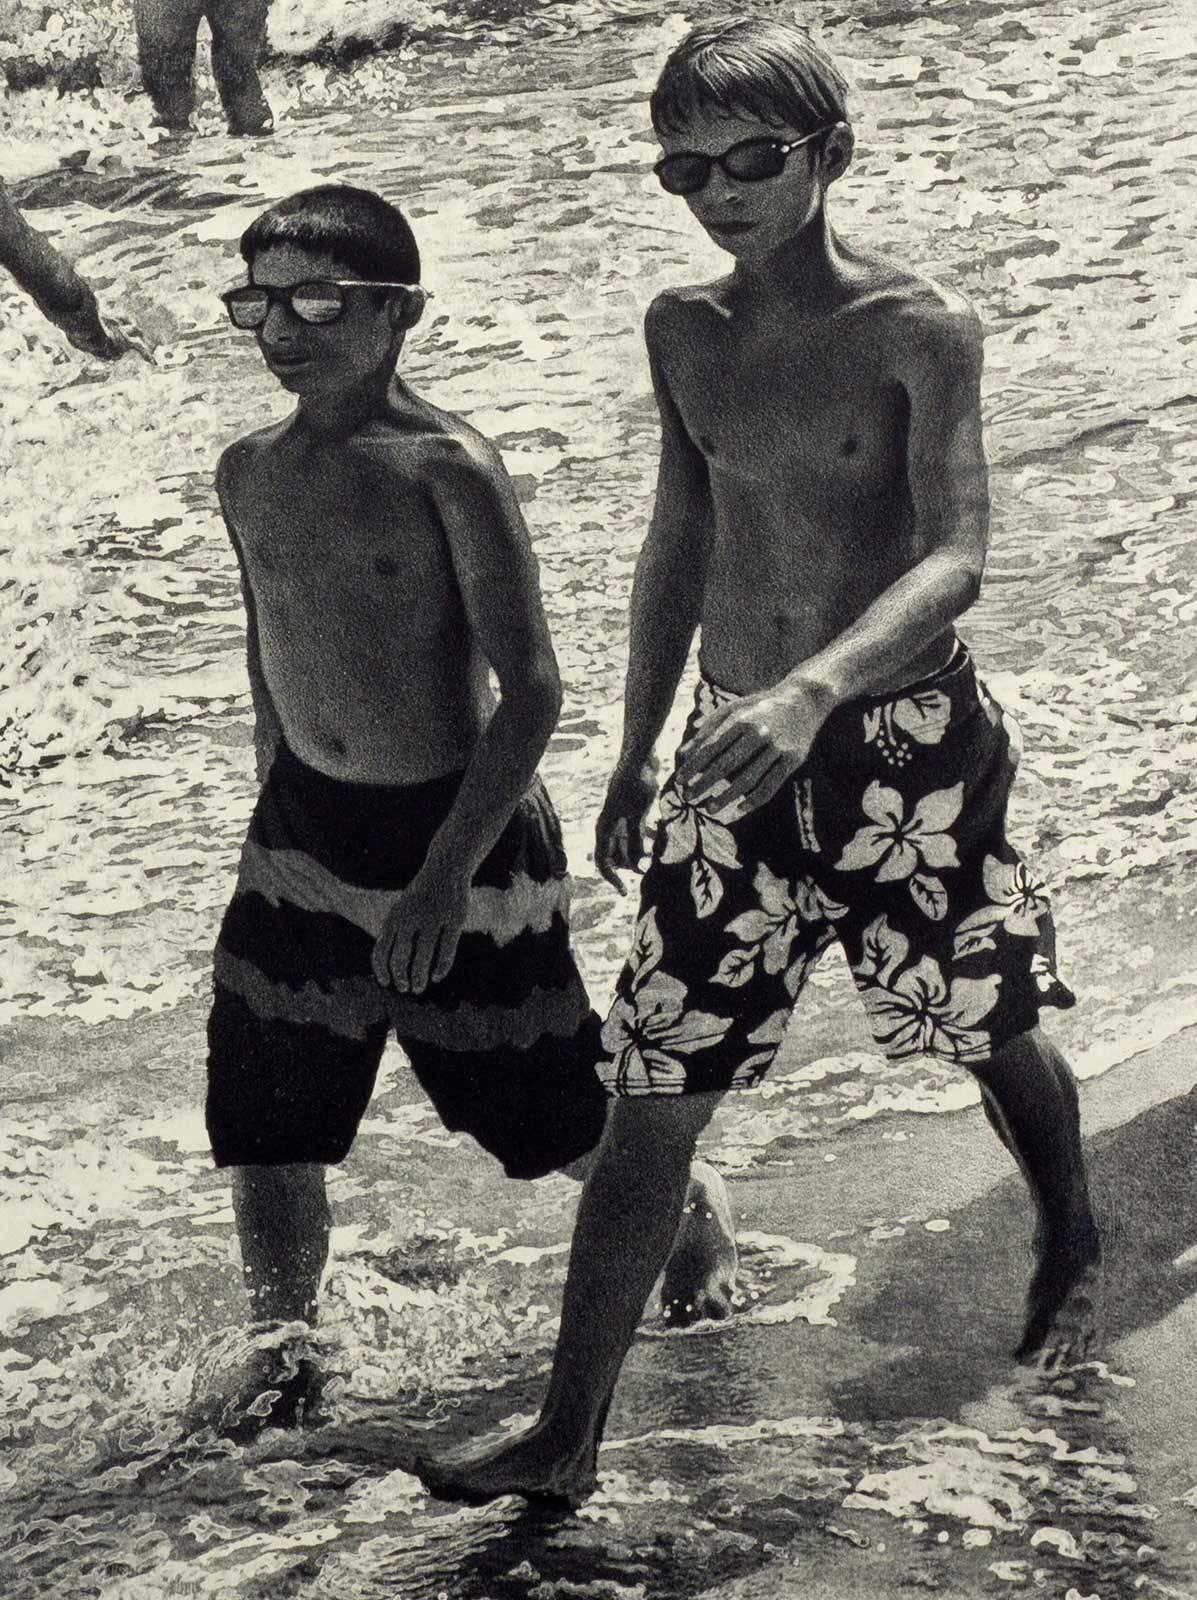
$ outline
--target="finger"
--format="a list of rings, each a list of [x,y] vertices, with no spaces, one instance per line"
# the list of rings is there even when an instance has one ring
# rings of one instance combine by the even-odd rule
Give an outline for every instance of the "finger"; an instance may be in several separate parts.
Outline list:
[[[439,930],[420,929],[413,934],[410,970],[410,992],[414,994],[422,994],[428,985],[431,969],[434,963],[438,941]]]
[[[627,819],[621,818],[610,824],[604,816],[600,816],[596,828],[595,847],[593,859],[601,875],[622,894],[623,888],[616,869],[627,867]]]
[[[679,747],[677,765],[679,771],[690,766],[696,761],[702,761],[712,749],[721,748],[728,738],[734,738],[740,726],[739,722],[730,722],[732,710],[737,708],[729,708],[703,724]]]
[[[739,708],[735,701],[715,707],[712,711],[701,716],[685,734],[678,750],[679,757],[706,738],[715,736],[731,714]]]
[[[677,777],[684,782],[697,769],[705,767],[711,760],[736,744],[741,738],[752,733],[752,725],[738,718],[734,720],[727,718],[718,729],[703,733],[693,741],[678,764]]]
[[[595,864],[601,876],[622,896],[627,892],[617,870],[617,866],[624,863],[617,863],[610,852],[598,848],[594,855]]]
[[[726,790],[722,791],[709,803],[708,810],[715,819],[726,819],[730,813],[737,811],[741,814],[759,807],[772,798],[785,780],[788,770],[785,761],[773,752],[763,752],[731,780]]]
[[[379,984],[385,987],[391,985],[391,957],[393,942],[393,934],[384,926],[374,945],[371,962],[374,975]]]
[[[683,783],[685,798],[692,803],[699,803],[717,786],[728,781],[766,753],[773,757],[776,753],[759,744],[759,737],[742,728],[736,741],[711,754],[700,767],[687,775]]]
[[[400,993],[408,994],[411,984],[411,965],[419,935],[417,930],[409,934],[405,932],[399,934],[394,941],[390,956],[389,969],[392,986]]]
[[[448,975],[454,963],[460,939],[460,933],[442,929],[435,961],[432,968],[431,978],[432,982],[440,982]]]
[[[101,324],[110,344],[124,351],[131,350],[148,360],[152,360],[152,350],[146,338],[133,321],[120,313],[101,315]]]

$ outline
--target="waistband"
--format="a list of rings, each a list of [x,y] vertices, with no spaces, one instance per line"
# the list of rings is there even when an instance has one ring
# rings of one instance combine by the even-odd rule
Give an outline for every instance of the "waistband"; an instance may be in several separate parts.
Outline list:
[[[454,796],[464,776],[464,769],[457,769],[419,782],[397,784],[348,780],[326,773],[302,760],[281,737],[267,779],[267,785],[282,785],[288,789],[335,800],[351,808],[360,807],[368,808],[383,807],[397,801],[435,804],[442,796]]]
[[[953,680],[966,676],[973,663],[969,649],[958,636],[953,635],[951,648],[943,664],[922,677],[895,688],[845,701],[832,714],[833,718],[845,712],[857,712],[889,704],[897,700],[935,689],[949,691]],[[701,682],[719,702],[730,701],[743,698],[742,692],[729,689],[719,683],[703,670],[700,658]]]

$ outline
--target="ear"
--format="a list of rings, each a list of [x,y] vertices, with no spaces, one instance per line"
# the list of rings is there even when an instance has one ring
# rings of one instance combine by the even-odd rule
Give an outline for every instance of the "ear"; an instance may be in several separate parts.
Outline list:
[[[393,332],[406,331],[416,325],[423,315],[427,303],[428,293],[423,286],[416,285],[403,297],[396,295],[389,300],[388,306]]]
[[[855,143],[854,132],[850,124],[841,121],[834,124],[825,137],[820,150],[820,174],[825,184],[831,184],[846,171],[851,162]]]

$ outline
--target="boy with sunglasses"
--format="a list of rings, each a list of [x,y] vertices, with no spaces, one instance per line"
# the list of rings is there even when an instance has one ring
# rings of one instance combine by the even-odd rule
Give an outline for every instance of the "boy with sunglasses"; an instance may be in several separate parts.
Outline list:
[[[393,1029],[445,1126],[467,1131],[517,1178],[569,1168],[579,1177],[604,1128],[608,1101],[594,1073],[599,1028],[569,947],[567,870],[558,821],[535,771],[558,716],[561,692],[527,531],[499,453],[462,420],[420,398],[395,372],[406,335],[425,308],[418,249],[403,214],[374,193],[328,184],[296,194],[257,218],[240,240],[250,282],[223,295],[233,325],[253,332],[266,365],[297,404],[293,414],[232,444],[218,463],[217,492],[242,572],[260,793],[217,944],[209,1042],[207,1120],[216,1164],[233,1168],[235,1214],[254,1317],[273,1324],[312,1321],[329,1240],[324,1167],[345,1157],[368,1102],[388,1032]],[[272,1411],[225,1415],[226,1432],[293,1420],[318,1384],[309,1362],[266,1338],[236,1401],[267,1385],[280,1392]],[[716,1173],[695,1172],[694,1204],[726,1213]],[[711,1271],[691,1243],[685,1270]],[[492,667],[501,690],[496,708],[488,683]]]
[[[854,150],[842,74],[798,27],[763,17],[698,27],[670,55],[651,99],[661,180],[732,259],[732,272],[713,284],[661,294],[646,316],[648,355],[662,422],[662,450],[654,515],[635,574],[622,748],[597,827],[596,863],[616,888],[644,854],[644,819],[657,791],[654,751],[699,626],[701,682],[676,769],[664,787],[634,946],[602,1035],[600,1074],[617,1099],[606,1142],[579,1209],[553,1374],[539,1423],[503,1445],[417,1465],[435,1493],[473,1501],[511,1492],[575,1504],[594,1487],[596,1449],[617,1373],[674,1230],[694,1142],[726,1090],[753,1088],[768,1070],[810,968],[834,939],[843,947],[879,1046],[894,1061],[927,1051],[968,1068],[979,1081],[988,1117],[1025,1174],[1038,1208],[1037,1259],[1018,1356],[1060,1358],[1084,1349],[1089,1333],[1086,1287],[1100,1255],[1082,1156],[1076,1087],[1067,1064],[1036,1027],[1040,1006],[1074,1003],[1055,974],[1049,901],[1005,837],[1005,807],[1017,758],[1013,730],[977,678],[953,624],[977,597],[985,560],[988,504],[980,409],[981,328],[961,296],[842,238],[829,224],[827,198]],[[623,1264],[613,1284],[601,1267],[612,1254]]]

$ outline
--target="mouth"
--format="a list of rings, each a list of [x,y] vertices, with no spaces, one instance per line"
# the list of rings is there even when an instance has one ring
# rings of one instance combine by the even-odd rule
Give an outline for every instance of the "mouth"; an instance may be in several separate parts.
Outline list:
[[[268,356],[266,360],[268,368],[274,373],[281,376],[293,373],[309,365],[309,358],[299,355],[284,356],[276,354]]]

